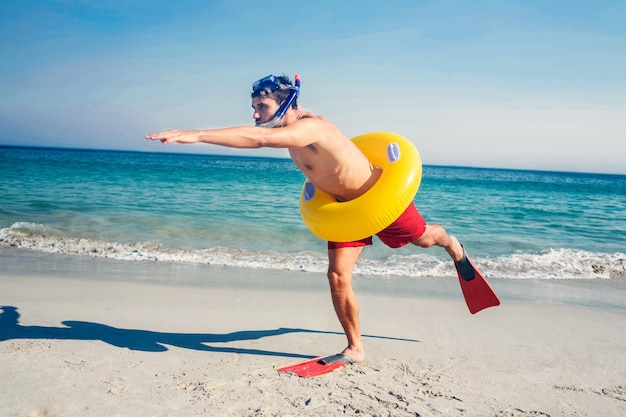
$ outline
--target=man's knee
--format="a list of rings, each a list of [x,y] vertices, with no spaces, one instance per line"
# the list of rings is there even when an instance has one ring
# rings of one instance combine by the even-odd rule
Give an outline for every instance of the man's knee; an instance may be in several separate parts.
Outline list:
[[[341,292],[350,287],[351,285],[351,274],[342,273],[338,271],[329,270],[327,274],[328,281],[332,291],[335,292]]]
[[[431,247],[435,245],[440,245],[442,242],[442,238],[446,236],[447,234],[443,227],[437,224],[429,224],[426,229],[424,233],[419,238],[411,243],[420,247],[427,248]]]

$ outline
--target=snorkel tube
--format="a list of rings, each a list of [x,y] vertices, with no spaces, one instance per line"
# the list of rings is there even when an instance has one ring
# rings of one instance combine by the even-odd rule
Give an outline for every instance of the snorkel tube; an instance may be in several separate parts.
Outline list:
[[[272,119],[267,122],[263,123],[257,123],[256,126],[266,128],[273,128],[277,126],[282,120],[285,114],[290,107],[294,101],[299,95],[300,89],[300,77],[297,73],[294,78],[295,82],[293,83],[296,85],[288,87],[292,90],[290,94],[287,98],[282,104],[274,115]]]

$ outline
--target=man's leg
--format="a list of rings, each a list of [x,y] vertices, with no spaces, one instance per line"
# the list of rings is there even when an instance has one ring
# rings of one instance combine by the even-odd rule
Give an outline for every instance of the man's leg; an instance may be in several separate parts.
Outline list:
[[[413,241],[412,244],[425,248],[426,248],[436,245],[444,248],[451,257],[453,261],[460,261],[463,257],[463,248],[455,237],[448,234],[446,230],[441,226],[437,224],[428,224],[425,231],[420,238]]]
[[[337,249],[328,249],[329,263],[328,276],[333,304],[338,318],[343,328],[348,340],[348,346],[342,353],[348,356],[356,363],[364,362],[365,356],[360,330],[359,313],[359,306],[358,301],[352,287],[352,277],[353,269],[364,247],[346,247]]]

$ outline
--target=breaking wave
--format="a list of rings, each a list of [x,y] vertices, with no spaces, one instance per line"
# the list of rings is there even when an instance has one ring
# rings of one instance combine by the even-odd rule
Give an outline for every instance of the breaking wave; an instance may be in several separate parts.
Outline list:
[[[0,230],[0,246],[11,247],[48,253],[83,256],[121,260],[205,264],[256,269],[269,269],[311,272],[325,272],[327,268],[327,258],[325,253],[310,251],[302,251],[294,253],[283,253],[269,250],[253,251],[220,246],[204,249],[172,247],[150,242],[123,243],[73,237],[57,236],[42,225],[21,222]],[[626,277],[626,254],[620,253],[608,254],[560,248],[546,250],[539,253],[516,253],[495,257],[475,258],[482,272],[490,278],[517,279],[574,279],[615,278]],[[355,273],[380,276],[430,277],[456,276],[452,263],[447,259],[421,254],[407,256],[393,255],[381,260],[361,259],[355,269]]]

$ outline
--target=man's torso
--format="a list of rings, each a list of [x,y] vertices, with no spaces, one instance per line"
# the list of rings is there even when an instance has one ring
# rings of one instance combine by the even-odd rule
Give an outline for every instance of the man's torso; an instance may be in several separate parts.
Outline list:
[[[380,176],[380,169],[373,167],[362,152],[335,126],[321,117],[308,113],[303,113],[302,118],[318,118],[321,122],[317,132],[311,132],[319,138],[312,143],[302,148],[290,148],[289,152],[292,159],[298,167],[317,188],[333,196],[339,201],[345,201],[353,199],[361,195],[371,188]]]

